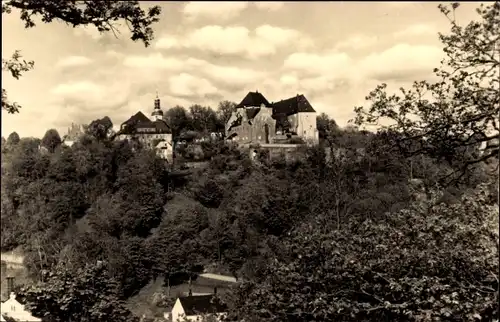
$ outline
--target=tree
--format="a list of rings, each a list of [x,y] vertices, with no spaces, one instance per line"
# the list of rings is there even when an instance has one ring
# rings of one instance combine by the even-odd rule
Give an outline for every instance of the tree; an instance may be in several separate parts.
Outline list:
[[[195,105],[190,106],[189,110],[191,118],[192,126],[193,130],[195,131],[204,133],[217,131],[218,125],[217,116],[216,112],[209,107],[199,105],[195,104]]]
[[[113,124],[111,120],[108,116],[103,117],[103,118],[92,121],[86,129],[86,134],[87,134],[93,137],[99,141],[102,141],[110,137],[112,133],[111,133],[113,126]]]
[[[18,144],[20,142],[20,138],[17,132],[13,132],[8,136],[7,140],[7,144],[10,146],[14,146]]]
[[[11,73],[12,77],[18,80],[23,73],[31,70],[34,66],[34,62],[32,61],[21,60],[22,56],[21,57],[20,51],[16,50],[10,59],[7,60],[2,58],[2,71],[6,71]],[[12,114],[19,112],[20,105],[15,102],[9,102],[8,99],[6,90],[2,88],[2,109]]]
[[[38,316],[50,321],[58,322],[69,321],[80,322],[103,321],[139,321],[125,306],[125,302],[120,299],[119,283],[110,276],[106,263],[99,262],[95,264],[90,264],[74,273],[64,267],[58,267],[54,270],[45,274],[44,281],[28,287],[21,290],[18,295],[21,301],[26,302],[26,307],[34,316]]]
[[[54,152],[56,148],[60,146],[62,142],[59,134],[57,130],[53,129],[51,129],[47,131],[42,139],[41,144],[45,147],[52,153]]]
[[[176,106],[167,110],[164,116],[165,120],[172,130],[173,134],[173,138],[177,138],[183,130],[187,130],[191,129],[191,120],[185,108],[181,106]]]
[[[329,118],[329,116],[325,113],[321,113],[317,118],[317,127],[319,134],[320,139],[326,140],[330,145],[332,141],[336,134],[339,130],[339,128],[335,121],[335,120]]]
[[[408,208],[392,214],[383,220],[353,220],[343,229],[337,230],[325,225],[323,221],[310,221],[296,228],[277,248],[273,258],[268,264],[263,280],[246,282],[230,296],[232,307],[229,321],[334,321],[447,321],[470,320],[491,321],[499,312],[498,293],[498,205],[490,203],[486,187],[482,186],[462,198],[461,202],[452,205],[438,204],[439,193],[429,200],[417,202]]]
[[[24,22],[26,28],[36,27],[33,17],[39,16],[44,23],[50,23],[54,21],[61,21],[73,27],[82,26],[94,26],[100,32],[112,32],[115,36],[118,32],[116,21],[123,21],[131,32],[131,39],[134,41],[141,40],[147,48],[153,39],[153,32],[152,25],[158,21],[161,13],[161,7],[155,5],[147,10],[142,9],[138,1],[99,1],[95,0],[63,2],[53,0],[41,1],[30,0],[26,1],[9,0],[2,3],[2,14],[11,14],[13,8],[20,10],[20,19]],[[24,73],[34,67],[34,62],[21,60],[20,52],[16,51],[10,60],[2,60],[2,70],[8,71],[17,79]],[[2,88],[2,109],[10,113],[18,113],[20,106],[16,103],[8,103],[6,90]]]
[[[471,22],[465,27],[460,26],[455,19],[455,11],[460,5],[454,2],[451,6],[439,5],[440,10],[451,22],[451,33],[447,35],[439,33],[439,39],[443,44],[446,57],[434,72],[441,80],[435,83],[427,81],[414,82],[412,89],[401,89],[401,95],[389,95],[386,91],[386,84],[380,85],[366,97],[372,102],[370,108],[358,107],[354,110],[357,114],[354,122],[359,125],[376,124],[387,118],[392,124],[381,127],[381,131],[393,131],[400,134],[396,142],[401,149],[409,156],[424,154],[446,160],[457,169],[455,180],[471,166],[490,159],[498,157],[500,132],[498,117],[500,113],[499,93],[500,71],[500,1],[487,6],[481,5],[477,10],[481,20]],[[488,143],[490,148],[483,153],[463,153],[467,149]]]
[[[222,101],[218,104],[217,115],[220,124],[219,126],[223,129],[225,129],[226,125],[230,118],[232,114],[236,109],[237,104],[233,102],[225,100],[223,101]]]

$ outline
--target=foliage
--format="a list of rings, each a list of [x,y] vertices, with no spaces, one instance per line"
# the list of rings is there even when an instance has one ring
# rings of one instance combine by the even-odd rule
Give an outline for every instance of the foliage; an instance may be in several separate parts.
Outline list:
[[[267,321],[348,321],[401,320],[419,321],[444,320],[490,320],[498,314],[498,232],[494,234],[498,205],[488,205],[484,188],[473,194],[465,196],[460,203],[452,205],[436,204],[435,201],[415,203],[407,209],[389,215],[383,220],[369,220],[351,221],[349,225],[340,230],[310,222],[296,228],[283,242],[284,246],[268,264],[263,282],[246,282],[234,295],[232,320]]]
[[[100,141],[104,140],[110,137],[111,131],[113,127],[113,124],[109,117],[106,116],[106,117],[92,121],[86,129],[85,132],[86,134],[91,136]]]
[[[21,290],[18,296],[22,302],[26,302],[26,307],[34,316],[38,316],[47,321],[76,321],[86,322],[95,321],[139,321],[125,306],[123,301],[120,297],[119,283],[111,277],[105,263],[98,262],[97,264],[90,264],[76,272],[72,272],[64,267],[60,267],[47,273],[44,277],[44,281]]]
[[[41,141],[42,146],[43,146],[49,150],[49,152],[53,153],[54,152],[56,148],[60,146],[62,142],[60,137],[58,131],[54,129],[49,129],[45,134]]]
[[[2,71],[6,71],[10,73],[14,78],[18,80],[23,73],[31,70],[34,66],[34,62],[32,61],[21,60],[22,57],[19,50],[16,50],[10,59],[2,59]],[[6,111],[11,114],[18,113],[21,106],[15,102],[9,102],[8,99],[6,90],[2,88],[2,110]],[[3,13],[3,7],[2,10]]]
[[[495,2],[487,6],[481,5],[477,11],[481,21],[473,21],[463,28],[455,19],[455,11],[460,5],[454,2],[451,6],[439,5],[441,11],[451,22],[451,34],[439,34],[447,57],[439,68],[434,69],[436,76],[440,78],[439,82],[433,83],[426,81],[415,82],[411,89],[401,89],[401,95],[389,95],[386,91],[386,84],[379,85],[366,99],[372,102],[370,109],[359,107],[355,109],[357,115],[354,123],[358,125],[376,123],[387,118],[391,124],[383,127],[383,131],[397,132],[395,143],[408,155],[426,154],[446,160],[463,174],[465,169],[472,165],[498,156],[498,140],[500,136],[498,118],[500,107],[498,100],[499,90],[499,72],[500,60],[497,54],[500,31],[500,2]],[[490,148],[483,153],[469,151],[488,141]]]
[[[20,137],[17,132],[12,132],[7,138],[7,142],[6,140],[7,145],[11,146],[16,145],[20,142]]]
[[[220,127],[216,112],[209,107],[206,107],[198,105],[193,105],[189,107],[189,112],[191,116],[192,124],[192,129],[197,132],[206,133],[217,132]]]
[[[2,4],[2,13],[10,14],[13,8],[20,10],[20,19],[25,23],[25,28],[31,28],[36,26],[33,17],[40,16],[43,23],[50,23],[57,19],[73,27],[82,26],[94,26],[100,32],[117,32],[116,21],[123,21],[131,32],[131,39],[134,41],[141,40],[147,47],[153,38],[153,31],[151,26],[158,21],[162,9],[158,6],[151,7],[146,11],[141,8],[138,1],[116,1],[112,2],[92,1],[79,1],[64,3],[57,1],[22,1],[10,0]]]
[[[236,109],[237,104],[233,102],[225,100],[226,101],[221,101],[218,106],[217,112],[219,121],[223,127],[221,128],[225,128],[226,124],[229,120],[232,114]]]
[[[321,114],[317,116],[317,127],[319,134],[319,136],[320,140],[324,140],[330,143],[335,136],[339,129],[339,127],[333,119],[330,119],[328,115],[324,113],[321,113]]]
[[[50,23],[55,20],[63,22],[73,27],[84,26],[93,26],[100,32],[112,32],[115,36],[118,32],[117,21],[123,21],[131,33],[131,39],[134,41],[141,40],[147,48],[153,39],[153,32],[152,25],[158,21],[161,13],[161,6],[150,7],[147,11],[142,9],[138,1],[120,1],[106,2],[93,0],[89,1],[79,1],[63,2],[51,0],[39,1],[24,1],[11,0],[2,2],[2,14],[11,14],[13,8],[20,10],[20,18],[25,24],[26,29],[37,26],[33,18],[39,16],[43,23]],[[34,62],[21,60],[20,51],[15,51],[9,60],[2,59],[2,71],[9,71],[14,78],[18,79],[21,75],[34,67]],[[7,91],[2,88],[2,109],[10,113],[19,113],[20,106],[16,103],[8,102]]]
[[[190,129],[190,125],[191,121],[190,117],[186,110],[181,106],[174,106],[166,111],[164,115],[164,119],[172,130],[173,138],[176,139],[180,135],[182,130],[186,130]]]
[[[181,106],[176,106],[167,110],[164,116],[165,120],[172,130],[174,139],[176,140],[183,136],[186,132],[194,131],[203,135],[206,135],[213,132],[224,132],[225,125],[236,105],[235,103],[228,101],[221,101],[218,105],[217,110],[213,110],[211,107],[198,105],[193,105],[186,109]]]

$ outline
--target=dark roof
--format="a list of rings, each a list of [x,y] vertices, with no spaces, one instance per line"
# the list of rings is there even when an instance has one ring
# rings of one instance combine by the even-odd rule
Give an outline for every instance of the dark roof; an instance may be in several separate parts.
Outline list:
[[[252,119],[259,113],[260,109],[261,108],[248,108],[246,109],[247,119],[250,120]]]
[[[138,112],[126,121],[122,123],[122,128],[118,134],[134,134],[136,129],[153,128],[156,130],[155,133],[171,133],[171,130],[167,123],[163,120],[152,121],[148,118],[141,112]]]
[[[263,103],[265,107],[269,107],[271,105],[270,104],[266,98],[260,93],[256,92],[249,92],[245,97],[236,107],[236,108],[247,107],[260,107]]]
[[[272,104],[273,112],[273,116],[282,115],[290,115],[295,114],[301,112],[316,112],[306,98],[302,94],[294,97],[277,102]]]
[[[212,295],[204,295],[202,296],[193,296],[179,297],[180,302],[185,312],[185,315],[194,315],[212,313],[210,314],[226,312],[227,306],[223,303],[217,298]]]
[[[162,132],[162,133],[169,132],[170,130],[170,128],[167,123],[163,120],[157,120],[153,122],[152,122],[158,130]]]
[[[128,124],[126,125],[142,123],[147,123],[151,122],[150,119],[141,112],[140,111],[138,112],[127,120],[121,124]]]

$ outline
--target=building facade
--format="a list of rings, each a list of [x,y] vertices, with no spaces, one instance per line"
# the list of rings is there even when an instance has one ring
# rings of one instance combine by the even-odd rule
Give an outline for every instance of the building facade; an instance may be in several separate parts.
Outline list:
[[[154,102],[154,108],[150,119],[141,112],[138,112],[126,121],[122,123],[119,131],[116,137],[119,140],[137,140],[145,146],[155,150],[158,155],[170,163],[173,161],[173,153],[172,132],[170,128],[163,119],[163,112],[160,105],[160,100],[157,96]]]
[[[294,97],[276,102],[270,103],[261,93],[257,92],[249,92],[237,107],[226,124],[226,138],[241,144],[251,144],[255,143],[264,144],[268,144],[275,143],[280,137],[287,136],[295,136],[300,138],[309,144],[315,144],[319,143],[319,134],[316,124],[316,112],[306,98],[302,95],[298,95]]]

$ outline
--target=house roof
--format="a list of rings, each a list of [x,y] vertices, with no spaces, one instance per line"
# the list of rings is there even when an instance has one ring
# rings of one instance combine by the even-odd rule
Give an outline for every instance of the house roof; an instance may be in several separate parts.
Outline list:
[[[124,122],[121,124],[133,125],[131,124],[146,123],[151,122],[149,118],[141,112],[139,111],[134,115]]]
[[[271,105],[268,101],[261,93],[257,92],[249,92],[245,97],[236,107],[236,108],[249,107],[260,107],[263,103],[265,107],[269,107]]]
[[[194,315],[212,313],[212,314],[225,312],[228,307],[217,298],[212,295],[202,295],[200,296],[192,296],[180,297],[178,298],[184,310],[186,315]]]
[[[272,104],[273,112],[273,116],[282,115],[290,115],[295,114],[301,112],[316,112],[306,98],[302,94],[287,99],[276,102]]]
[[[134,115],[126,121],[122,123],[122,128],[118,134],[132,134],[136,129],[145,128],[154,128],[157,133],[171,133],[170,128],[164,120],[160,120],[152,121],[141,112],[140,111]]]

